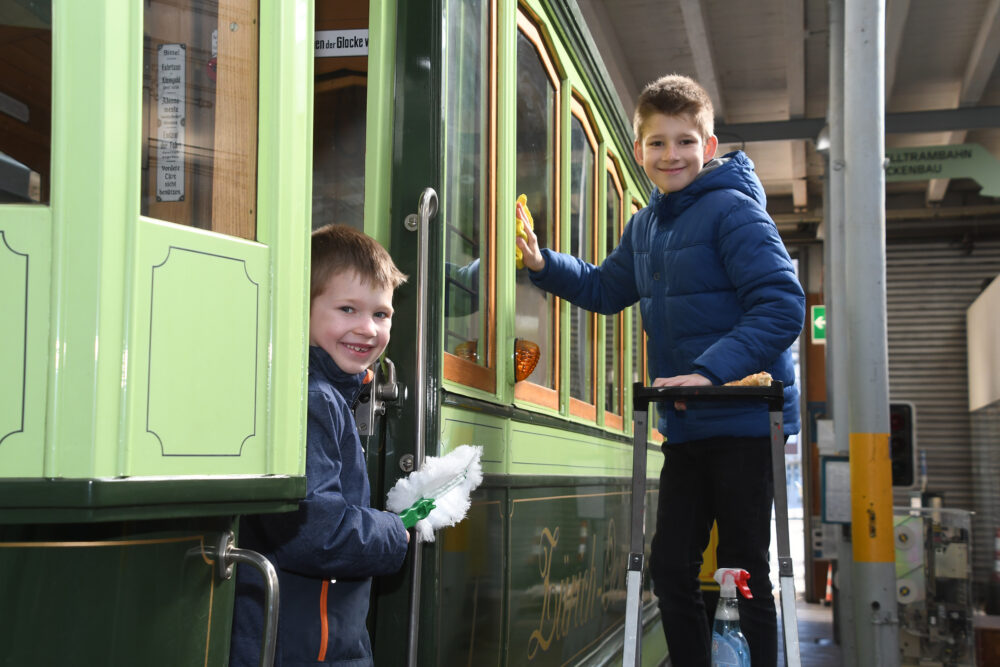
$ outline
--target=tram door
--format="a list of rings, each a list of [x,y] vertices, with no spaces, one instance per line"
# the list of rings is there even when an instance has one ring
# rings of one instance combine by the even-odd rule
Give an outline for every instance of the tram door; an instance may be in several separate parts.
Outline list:
[[[363,230],[364,212],[368,70],[369,4],[352,0],[315,0],[314,104],[312,220],[313,229],[329,223],[342,223]]]
[[[392,126],[387,122],[369,124],[369,104],[377,107],[376,119],[391,118],[393,100],[379,91],[392,90],[393,68],[391,57],[379,57],[377,42],[387,49],[397,39],[389,18],[392,3],[351,0],[315,0],[314,8],[312,216],[312,229],[331,223],[345,224],[367,233],[388,248],[398,266],[415,282],[417,275],[393,247],[392,236],[401,216],[389,213],[390,199],[386,170],[393,153]],[[397,575],[373,579],[368,622],[376,664],[406,664],[406,638],[409,626],[412,556]],[[386,492],[400,475],[398,456],[387,455],[394,448],[386,443],[403,439],[385,434],[407,432],[406,445],[412,446],[412,426],[394,427],[402,399],[389,403],[384,417],[369,409],[376,401],[361,400],[355,414],[367,460],[373,507],[384,507]],[[412,400],[415,393],[412,360],[397,358],[396,348],[412,344],[412,324],[400,314],[400,303],[413,297],[397,289],[394,301],[392,340],[374,384],[389,383],[388,370],[393,361],[400,368],[398,376]],[[366,180],[372,180],[368,185],[370,200],[366,202]]]

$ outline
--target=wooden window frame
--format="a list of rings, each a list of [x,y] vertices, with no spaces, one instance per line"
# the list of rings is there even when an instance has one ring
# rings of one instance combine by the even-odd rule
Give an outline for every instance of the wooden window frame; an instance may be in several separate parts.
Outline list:
[[[633,330],[633,336],[638,336],[641,343],[638,347],[639,355],[637,362],[640,366],[639,372],[645,386],[649,386],[652,380],[649,376],[647,366],[648,354],[647,345],[648,341],[642,326],[642,318],[640,305],[638,303],[633,307],[638,308],[639,324],[638,330]],[[657,429],[654,421],[650,420],[647,431],[647,440],[651,442],[661,443],[664,439]],[[641,203],[633,197],[631,201],[631,214],[634,216],[642,207]]]
[[[617,379],[621,388],[618,393],[618,413],[604,411],[605,426],[621,431],[624,427],[624,404],[625,386],[624,361],[625,357],[624,322],[624,311],[620,311],[617,315],[603,317],[614,317],[619,331],[619,338],[617,351],[619,360],[617,374]],[[625,193],[621,176],[619,164],[615,156],[609,152],[605,165],[607,174],[610,175],[619,197],[618,210],[618,222],[615,236],[620,239],[624,228],[624,217]],[[605,224],[610,224],[606,219]],[[613,248],[609,248],[609,254]],[[607,345],[605,341],[605,349]]]
[[[534,47],[553,87],[554,111],[553,117],[554,155],[553,189],[555,195],[553,203],[553,250],[559,250],[559,239],[561,231],[560,221],[562,209],[560,193],[562,180],[561,165],[562,146],[561,135],[561,103],[562,79],[554,61],[550,41],[543,36],[540,21],[522,4],[517,10],[517,28]],[[516,400],[521,400],[558,411],[561,386],[560,378],[562,366],[561,359],[562,352],[560,343],[561,331],[560,321],[561,301],[558,297],[553,297],[551,312],[553,332],[554,387],[550,388],[527,381],[516,382],[514,386],[514,396]]]
[[[594,131],[594,123],[586,104],[572,91],[570,112],[580,123],[593,152],[594,160],[592,177],[594,182],[591,205],[593,214],[590,224],[592,257],[580,259],[594,263],[596,259],[599,238],[598,229],[600,191],[598,183],[598,176],[600,172],[598,165],[599,149],[599,138]],[[571,415],[590,421],[596,421],[598,413],[597,402],[597,353],[598,315],[592,312],[588,318],[591,331],[591,371],[590,386],[591,390],[590,403],[568,395],[569,410]]]
[[[197,187],[195,163],[189,161],[188,153],[212,154],[210,215],[208,221],[199,220],[189,195],[180,201],[158,202],[155,198],[158,158],[154,151],[153,133],[157,126],[153,106],[156,93],[149,95],[150,108],[144,111],[142,142],[148,147],[146,183],[149,189],[144,195],[148,200],[146,217],[252,241],[258,238],[257,218],[260,105],[258,86],[260,75],[260,2],[243,3],[238,0],[219,0],[217,11],[217,67],[212,134],[214,144],[209,148],[188,143],[182,150],[186,188],[193,190]],[[156,45],[166,43],[151,38],[144,54],[154,59]],[[198,105],[186,90],[194,85],[191,81],[185,81],[185,106]],[[174,26],[180,37],[189,25],[183,18],[179,27]],[[191,55],[185,54],[185,66],[190,72]],[[240,25],[240,30],[224,30],[221,26]],[[181,13],[185,9],[178,5],[175,10]],[[191,136],[198,135],[192,128]]]
[[[497,219],[497,102],[498,98],[497,53],[497,0],[491,0],[489,12],[489,80],[487,88],[487,151],[488,189],[486,203],[486,238],[491,240],[488,256],[479,260],[487,264],[486,286],[487,302],[487,311],[484,317],[484,330],[488,343],[486,347],[486,363],[482,365],[471,362],[444,350],[443,355],[443,379],[494,394],[497,384],[496,364],[497,356],[496,289]]]

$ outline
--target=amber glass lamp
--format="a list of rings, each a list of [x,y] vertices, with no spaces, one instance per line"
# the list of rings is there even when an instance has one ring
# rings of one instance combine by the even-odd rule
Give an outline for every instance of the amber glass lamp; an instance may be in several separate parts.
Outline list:
[[[514,352],[515,380],[518,382],[522,381],[529,377],[534,370],[540,358],[540,350],[538,345],[530,341],[523,339],[515,339]]]

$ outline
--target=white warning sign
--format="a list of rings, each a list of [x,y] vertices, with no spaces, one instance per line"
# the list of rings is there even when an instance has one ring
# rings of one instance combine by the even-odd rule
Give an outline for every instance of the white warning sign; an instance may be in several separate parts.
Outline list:
[[[156,201],[183,201],[185,193],[184,152],[185,139],[186,49],[185,44],[159,44],[158,49],[157,72],[157,154]]]

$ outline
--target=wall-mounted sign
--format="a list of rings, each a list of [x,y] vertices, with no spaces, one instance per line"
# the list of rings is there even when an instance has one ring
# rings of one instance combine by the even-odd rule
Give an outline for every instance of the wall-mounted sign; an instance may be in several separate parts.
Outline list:
[[[158,48],[157,71],[157,116],[158,120],[157,135],[156,201],[184,201],[185,190],[184,153],[186,112],[186,44],[160,44]]]
[[[912,147],[887,149],[886,153],[889,163],[886,169],[886,181],[902,181],[925,180],[944,178],[972,178],[982,185],[981,195],[985,196],[1000,197],[1000,162],[980,144],[967,144]]]
[[[823,523],[851,523],[851,512],[852,508],[849,459],[845,456],[823,456],[821,460],[821,486],[822,490],[821,513]]]
[[[316,31],[315,36],[315,58],[358,56],[368,56],[368,49],[369,33],[368,29],[354,29],[352,30],[338,30]]]
[[[827,329],[825,311],[825,305],[812,305],[810,318],[811,322],[812,342],[815,344],[826,344],[826,333]]]

